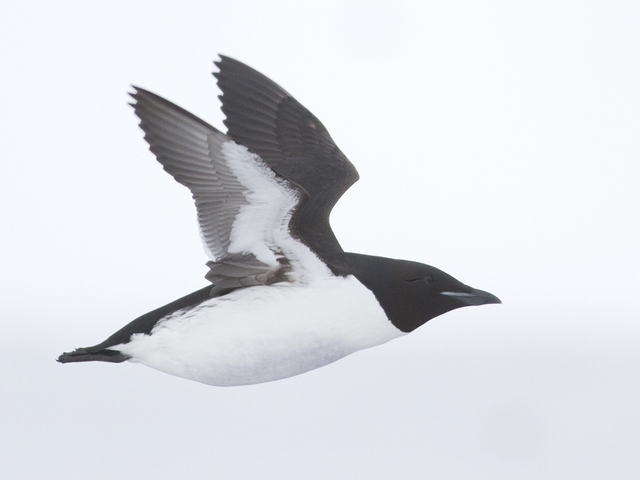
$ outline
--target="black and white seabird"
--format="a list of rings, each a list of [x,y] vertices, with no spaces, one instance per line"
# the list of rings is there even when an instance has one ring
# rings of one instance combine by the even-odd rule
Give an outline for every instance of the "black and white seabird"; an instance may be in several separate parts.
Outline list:
[[[138,362],[170,374],[213,385],[224,386],[253,384],[287,378],[328,364],[356,351],[381,344],[412,331],[433,318],[460,307],[501,302],[495,295],[469,287],[434,267],[415,262],[344,252],[330,228],[329,215],[338,198],[359,178],[356,169],[334,143],[326,129],[316,117],[273,81],[242,63],[221,54],[216,73],[227,131],[226,135],[173,103],[136,86],[132,104],[151,150],[168,173],[191,191],[196,205],[202,243],[209,258],[207,279],[213,284],[137,318],[102,343],[63,354],[57,359],[61,363],[91,361]]]

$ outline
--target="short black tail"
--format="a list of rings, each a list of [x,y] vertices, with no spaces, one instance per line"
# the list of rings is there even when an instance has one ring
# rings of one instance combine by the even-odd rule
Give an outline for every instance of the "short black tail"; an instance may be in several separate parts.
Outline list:
[[[70,352],[66,352],[58,357],[57,361],[61,363],[97,361],[120,363],[132,358],[116,350],[104,349],[93,352],[86,348],[80,348]]]

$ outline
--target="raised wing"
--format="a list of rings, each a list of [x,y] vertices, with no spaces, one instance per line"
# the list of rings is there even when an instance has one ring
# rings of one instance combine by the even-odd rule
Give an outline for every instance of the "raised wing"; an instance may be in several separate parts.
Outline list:
[[[152,93],[135,86],[133,106],[151,150],[167,172],[191,191],[196,204],[200,234],[204,248],[211,261],[206,264],[211,268],[206,276],[216,287],[216,291],[254,285],[269,284],[285,280],[291,268],[291,256],[295,257],[295,240],[290,236],[289,225],[293,212],[307,199],[304,190],[288,180],[278,177],[260,158],[219,131],[183,109]]]
[[[215,62],[219,69],[214,75],[222,92],[222,110],[226,116],[227,135],[261,157],[274,171],[305,189],[311,198],[300,209],[296,226],[300,238],[337,273],[341,248],[330,227],[329,216],[334,205],[342,195],[359,177],[355,168],[335,144],[326,129],[318,119],[284,90],[268,78],[242,63],[220,54],[221,61]]]

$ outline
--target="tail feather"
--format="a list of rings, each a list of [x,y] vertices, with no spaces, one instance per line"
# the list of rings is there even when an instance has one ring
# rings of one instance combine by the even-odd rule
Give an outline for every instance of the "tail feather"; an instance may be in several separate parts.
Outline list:
[[[116,350],[104,349],[93,352],[85,348],[80,348],[70,352],[66,352],[58,357],[57,361],[61,363],[96,361],[110,362],[115,363],[121,363],[132,358]]]

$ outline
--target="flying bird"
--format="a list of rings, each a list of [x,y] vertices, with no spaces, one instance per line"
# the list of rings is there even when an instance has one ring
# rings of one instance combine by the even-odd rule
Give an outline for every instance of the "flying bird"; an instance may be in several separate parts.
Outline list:
[[[151,151],[169,174],[191,191],[195,202],[201,239],[208,258],[208,286],[139,317],[101,343],[60,355],[58,362],[138,362],[164,372],[211,385],[228,386],[254,384],[291,377],[328,364],[357,351],[379,345],[413,331],[431,319],[456,308],[501,302],[495,295],[469,287],[437,268],[416,262],[344,252],[329,225],[330,211],[342,195],[359,177],[357,171],[333,141],[323,124],[280,86],[247,65],[221,54],[216,73],[227,131],[226,135],[175,104],[136,86],[131,102]]]

